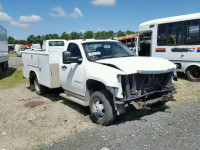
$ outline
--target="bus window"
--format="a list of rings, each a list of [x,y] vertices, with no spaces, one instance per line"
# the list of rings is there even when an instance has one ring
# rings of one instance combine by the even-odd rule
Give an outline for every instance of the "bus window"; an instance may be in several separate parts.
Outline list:
[[[199,44],[199,26],[187,26],[186,28],[185,26],[186,33],[185,31],[186,35],[185,33],[184,43],[187,44]]]
[[[188,21],[184,22],[184,44],[200,44],[200,37],[199,33],[200,35],[200,29],[199,31],[200,25],[200,21],[198,20],[194,20],[192,21]]]
[[[158,33],[157,42],[159,46],[166,45],[167,45],[167,31],[166,24],[161,24],[159,25],[158,26]]]
[[[200,43],[200,20],[190,20],[188,21],[184,21],[172,23],[163,24],[159,24],[158,26],[157,45],[160,46],[165,46],[170,45],[168,46],[179,45],[199,45]]]
[[[168,42],[167,40],[168,45],[180,45],[181,43],[181,28],[178,23],[171,23],[169,24],[168,25]]]
[[[152,39],[151,38],[152,32],[146,32],[148,33],[144,33],[140,35],[140,39],[139,46],[140,44],[139,52],[139,56],[149,56],[152,54],[150,53],[151,47],[151,41]]]

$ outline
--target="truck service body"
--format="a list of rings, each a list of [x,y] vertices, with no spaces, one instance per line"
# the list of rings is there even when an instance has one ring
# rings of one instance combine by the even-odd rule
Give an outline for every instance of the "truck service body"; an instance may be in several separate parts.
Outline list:
[[[69,41],[63,40],[47,40],[45,43],[45,49],[28,51],[22,52],[22,58],[24,67],[23,70],[23,76],[29,79],[31,89],[36,91],[37,94],[44,94],[46,88],[62,88],[64,92],[59,94],[60,96],[84,106],[90,106],[91,117],[94,122],[104,125],[109,125],[114,121],[117,114],[125,113],[125,104],[133,104],[138,109],[142,108],[155,103],[164,103],[170,100],[173,100],[173,94],[175,91],[175,87],[172,80],[176,78],[176,66],[171,62],[165,59],[150,57],[135,57],[131,51],[126,46],[120,42],[112,40],[73,40]]]
[[[7,32],[1,25],[0,28],[0,71],[8,68],[8,47],[7,36]]]
[[[189,80],[196,81],[200,81],[200,13],[195,13],[197,14],[192,14],[172,17],[153,20],[140,24],[139,29],[140,36],[140,40],[139,45],[137,49],[138,56],[144,56],[161,57],[169,60],[173,62],[177,65],[177,72],[185,72]]]

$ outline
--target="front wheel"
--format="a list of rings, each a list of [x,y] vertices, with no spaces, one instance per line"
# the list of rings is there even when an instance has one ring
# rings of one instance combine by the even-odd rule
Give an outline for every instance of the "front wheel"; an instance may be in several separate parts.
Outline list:
[[[109,125],[115,120],[116,116],[116,112],[114,108],[114,106],[111,95],[107,92],[103,91],[97,91],[93,93],[91,97],[90,105],[91,117],[94,122],[98,124],[105,125]]]
[[[189,67],[186,71],[186,75],[189,80],[196,82],[200,82],[200,67],[198,66],[193,66]]]

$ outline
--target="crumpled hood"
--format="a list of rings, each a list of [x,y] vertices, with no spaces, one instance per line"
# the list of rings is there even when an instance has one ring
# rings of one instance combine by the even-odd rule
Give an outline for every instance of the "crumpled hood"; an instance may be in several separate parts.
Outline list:
[[[114,66],[119,69],[123,71],[126,74],[142,73],[147,74],[153,74],[169,72],[173,71],[176,69],[176,65],[171,62],[167,60],[162,58],[150,57],[123,57],[119,58],[113,58],[98,60],[95,62],[103,64],[110,66],[108,65],[112,66],[110,67]]]

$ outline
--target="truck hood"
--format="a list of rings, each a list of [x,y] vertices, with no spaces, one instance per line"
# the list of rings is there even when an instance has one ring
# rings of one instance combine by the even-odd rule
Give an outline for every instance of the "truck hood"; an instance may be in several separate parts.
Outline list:
[[[162,58],[148,57],[123,57],[119,58],[112,58],[99,60],[95,61],[98,63],[112,67],[113,67],[122,71],[126,74],[142,73],[143,74],[156,74],[168,72],[174,71],[176,69],[176,65],[171,62],[167,60]]]

